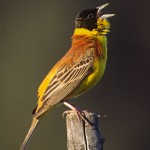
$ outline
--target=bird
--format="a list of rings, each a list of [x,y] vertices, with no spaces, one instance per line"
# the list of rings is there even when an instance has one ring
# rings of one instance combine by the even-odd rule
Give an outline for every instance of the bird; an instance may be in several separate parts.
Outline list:
[[[21,146],[20,150],[25,150],[30,138],[38,124],[41,119],[51,110],[56,106],[60,104],[63,104],[75,111],[78,115],[82,117],[81,113],[75,106],[71,105],[68,101],[70,99],[75,98],[82,94],[86,92],[97,84],[101,79],[104,73],[106,65],[107,59],[107,39],[106,35],[110,30],[110,24],[108,18],[113,16],[116,14],[101,14],[101,10],[106,7],[110,3],[107,3],[100,6],[94,8],[88,9],[82,11],[76,16],[75,21],[75,27],[74,32],[72,38],[71,48],[67,52],[54,66],[50,71],[41,84],[38,89],[38,98],[37,107],[33,111],[33,119],[29,130]]]

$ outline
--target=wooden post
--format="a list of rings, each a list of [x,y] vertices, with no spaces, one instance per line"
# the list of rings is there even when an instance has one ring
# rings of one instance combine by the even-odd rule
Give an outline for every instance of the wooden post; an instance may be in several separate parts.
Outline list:
[[[77,115],[74,111],[70,111],[70,113],[67,113],[66,119],[67,129],[67,144],[68,150],[103,150],[103,146],[104,140],[99,129],[99,117],[97,114],[86,112],[88,111],[84,111],[85,116],[86,120],[90,123],[87,125],[83,120],[79,119]]]

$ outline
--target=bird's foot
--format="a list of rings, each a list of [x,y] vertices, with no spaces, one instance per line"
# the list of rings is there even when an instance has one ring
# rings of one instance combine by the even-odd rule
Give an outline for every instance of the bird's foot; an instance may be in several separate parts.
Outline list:
[[[84,112],[81,111],[67,102],[64,102],[65,105],[71,109],[73,110],[68,110],[64,112],[62,116],[64,117],[65,114],[69,114],[70,113],[75,112],[79,122],[80,122],[80,118],[81,119],[88,125],[90,125],[90,124],[84,115]]]

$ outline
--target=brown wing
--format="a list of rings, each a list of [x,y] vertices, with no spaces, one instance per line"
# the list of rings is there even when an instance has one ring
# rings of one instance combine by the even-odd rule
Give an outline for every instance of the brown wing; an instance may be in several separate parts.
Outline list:
[[[57,73],[53,78],[46,90],[42,99],[43,104],[42,105],[36,112],[35,115],[37,117],[39,116],[52,106],[57,104],[70,94],[84,79],[88,74],[90,74],[93,67],[93,48],[90,48],[83,57],[83,54],[72,67],[69,67],[69,65],[63,66]]]

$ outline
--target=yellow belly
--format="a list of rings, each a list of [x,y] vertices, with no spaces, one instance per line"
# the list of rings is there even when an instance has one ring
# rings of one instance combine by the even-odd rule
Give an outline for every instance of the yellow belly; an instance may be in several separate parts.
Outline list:
[[[106,62],[105,58],[99,58],[101,59],[97,58],[96,59],[96,60],[94,64],[93,72],[88,76],[87,77],[83,82],[81,85],[82,86],[86,85],[88,89],[89,89],[94,86],[99,82],[103,75],[105,70]]]
[[[98,83],[102,77],[103,76],[106,64],[106,60],[96,60],[94,65],[94,69],[92,73],[84,79],[82,83],[77,87],[71,95],[72,99],[74,97],[76,97],[84,93],[90,89]]]
[[[68,99],[77,97],[82,94],[86,92],[98,83],[102,77],[104,73],[106,64],[106,59],[108,58],[103,59],[99,59],[97,58],[94,64],[93,72],[85,78],[75,90],[69,95]]]

